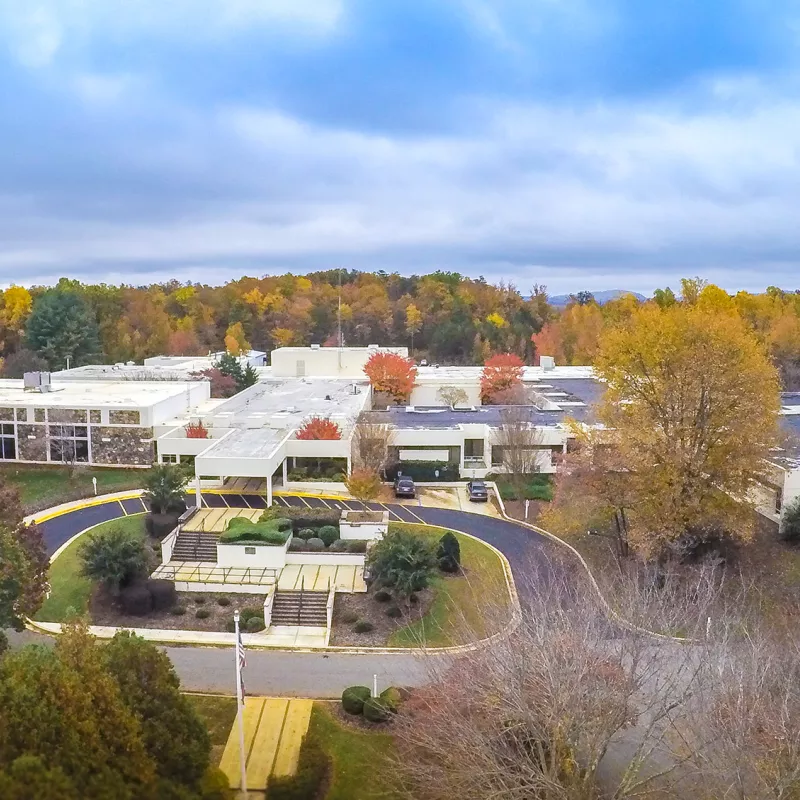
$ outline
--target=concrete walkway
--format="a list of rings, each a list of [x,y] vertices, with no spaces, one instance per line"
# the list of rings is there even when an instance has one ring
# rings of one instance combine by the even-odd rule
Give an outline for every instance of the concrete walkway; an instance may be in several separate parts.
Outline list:
[[[307,731],[314,701],[307,699],[294,699],[250,696],[246,698],[242,717],[244,732],[246,760],[246,778],[248,791],[265,792],[270,776],[290,776],[296,773],[302,740]],[[227,776],[232,789],[241,789],[240,737],[237,718],[232,728],[219,766]]]

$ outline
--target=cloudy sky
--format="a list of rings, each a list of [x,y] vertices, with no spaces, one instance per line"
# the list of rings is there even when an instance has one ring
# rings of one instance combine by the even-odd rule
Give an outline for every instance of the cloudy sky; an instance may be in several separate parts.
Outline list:
[[[50,282],[63,275],[94,281],[139,283],[171,278],[218,283],[235,276],[344,267],[416,273],[440,268],[513,281],[523,290],[538,281],[554,292],[621,287],[646,292],[686,275],[702,275],[729,289],[800,286],[800,2],[794,0],[252,0],[0,0],[0,284]]]

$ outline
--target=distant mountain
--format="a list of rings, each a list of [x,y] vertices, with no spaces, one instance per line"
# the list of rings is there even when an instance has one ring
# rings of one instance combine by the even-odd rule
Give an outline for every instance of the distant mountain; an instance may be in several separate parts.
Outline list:
[[[636,292],[630,292],[626,290],[613,289],[594,292],[591,293],[596,301],[601,305],[624,294],[632,294],[641,301],[648,299],[643,295]],[[551,305],[558,306],[566,306],[572,295],[568,294],[548,296],[548,300]]]

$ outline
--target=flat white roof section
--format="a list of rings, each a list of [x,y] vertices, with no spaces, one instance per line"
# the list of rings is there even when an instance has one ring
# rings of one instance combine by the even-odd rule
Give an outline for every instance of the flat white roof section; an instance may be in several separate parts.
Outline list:
[[[203,382],[184,382],[158,381],[154,382],[138,381],[108,381],[101,384],[91,381],[52,381],[50,392],[24,391],[22,379],[0,379],[0,406],[53,407],[78,408],[121,407],[127,408],[152,406],[167,400],[185,395],[190,391],[196,392]]]

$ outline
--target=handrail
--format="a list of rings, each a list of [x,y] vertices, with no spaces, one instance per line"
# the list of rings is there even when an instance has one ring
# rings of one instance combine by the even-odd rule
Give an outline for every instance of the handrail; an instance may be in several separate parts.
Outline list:
[[[298,606],[297,623],[299,626],[302,616],[303,601],[305,590],[305,577],[303,574],[301,577],[301,584],[300,597]]]

